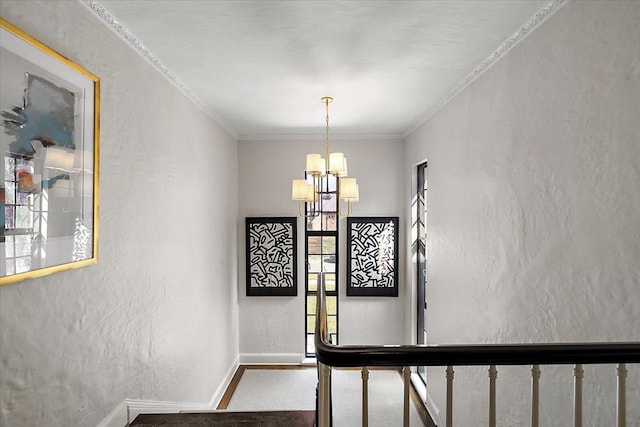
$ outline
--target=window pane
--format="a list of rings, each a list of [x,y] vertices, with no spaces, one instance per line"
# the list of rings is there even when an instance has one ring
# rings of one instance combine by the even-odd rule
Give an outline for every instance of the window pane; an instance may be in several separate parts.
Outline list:
[[[336,250],[336,238],[332,236],[325,236],[327,237],[322,237],[322,253],[325,254],[335,254]]]
[[[327,296],[326,298],[327,312],[328,315],[334,315],[334,317],[337,313],[337,297],[335,296]]]
[[[311,315],[315,313],[316,311],[316,296],[314,295],[308,295],[307,298],[307,313]]]
[[[323,213],[315,217],[307,218],[307,231],[336,231],[336,223],[337,225],[336,217],[336,213],[334,212],[332,213]]]
[[[307,323],[307,327],[306,329],[307,333],[313,334],[315,330],[315,316],[313,316],[309,315],[308,317],[307,315],[307,320],[306,325]]]
[[[317,291],[318,287],[317,288],[317,283],[318,273],[309,273],[307,279],[307,290],[310,291]]]
[[[317,273],[321,272],[322,264],[322,256],[320,255],[309,255],[308,260],[308,272],[310,273],[312,272]]]
[[[323,194],[321,199],[322,201],[321,206],[322,212],[335,212],[337,211],[336,206],[336,202],[337,198],[335,193],[330,193],[332,194]]]
[[[325,281],[325,290],[328,291],[335,291],[336,289],[336,275],[332,273],[327,273],[324,275]]]
[[[335,272],[336,266],[336,260],[335,255],[330,255],[326,256],[323,256],[323,271],[328,272]]]
[[[313,354],[315,353],[314,336],[313,334],[307,334],[306,350],[307,354]]]
[[[324,230],[327,231],[336,231],[337,222],[336,220],[336,216],[338,216],[334,213],[327,213],[329,214],[324,214],[322,215],[323,219]]]
[[[309,236],[308,239],[308,253],[311,254],[321,254],[322,252],[322,242],[323,238],[320,236]]]
[[[328,316],[327,319],[328,333],[331,334],[337,334],[337,316]]]
[[[310,231],[321,231],[322,218],[319,214],[318,216],[307,218],[307,230]]]
[[[334,191],[334,193],[337,189],[337,179],[332,175],[328,175],[329,182],[328,183],[329,187],[329,191]]]

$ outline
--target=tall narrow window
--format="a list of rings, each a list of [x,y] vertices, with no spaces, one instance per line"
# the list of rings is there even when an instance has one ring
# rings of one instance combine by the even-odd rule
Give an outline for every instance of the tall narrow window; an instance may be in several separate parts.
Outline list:
[[[415,221],[416,227],[417,290],[417,344],[426,344],[427,340],[426,310],[427,308],[426,292],[427,276],[426,271],[427,249],[427,163],[423,163],[418,166],[417,171],[417,184]],[[426,372],[425,367],[419,367],[418,371],[422,379],[426,382]]]
[[[332,176],[329,180],[329,192],[321,195],[321,214],[306,219],[305,240],[305,257],[306,261],[305,290],[306,301],[305,306],[305,355],[310,358],[315,356],[314,334],[316,322],[316,307],[319,285],[324,281],[326,292],[329,340],[333,344],[338,344],[338,234],[336,181]]]

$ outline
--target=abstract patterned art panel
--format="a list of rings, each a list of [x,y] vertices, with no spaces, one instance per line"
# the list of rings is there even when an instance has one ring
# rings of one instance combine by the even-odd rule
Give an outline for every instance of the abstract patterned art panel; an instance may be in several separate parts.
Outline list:
[[[347,262],[347,296],[398,296],[398,217],[348,217],[347,222],[347,243],[348,247]]]
[[[246,288],[247,296],[297,296],[297,282],[296,231],[297,219],[293,217],[255,217],[246,219]]]

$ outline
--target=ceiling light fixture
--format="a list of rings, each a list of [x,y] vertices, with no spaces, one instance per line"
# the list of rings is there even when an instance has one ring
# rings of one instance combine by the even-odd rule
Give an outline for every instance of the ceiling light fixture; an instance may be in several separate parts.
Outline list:
[[[323,212],[337,211],[338,216],[349,216],[352,212],[352,203],[359,201],[359,188],[355,178],[347,178],[347,159],[342,152],[329,153],[329,105],[334,99],[330,97],[324,97],[320,99],[326,106],[326,142],[324,159],[320,154],[306,154],[306,179],[299,179],[293,180],[292,189],[292,199],[298,201],[298,207],[299,215],[305,217],[314,217]],[[342,213],[342,200],[347,202],[346,212]],[[306,203],[306,213],[302,208],[302,203]]]

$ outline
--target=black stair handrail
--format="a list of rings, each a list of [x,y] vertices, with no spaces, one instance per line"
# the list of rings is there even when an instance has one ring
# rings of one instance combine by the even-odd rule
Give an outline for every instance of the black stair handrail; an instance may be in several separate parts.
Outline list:
[[[334,367],[385,366],[450,366],[493,365],[536,365],[559,364],[640,363],[640,342],[563,343],[501,344],[438,345],[334,345],[328,342],[327,316],[324,283],[320,282],[316,308],[315,349],[318,362]]]

